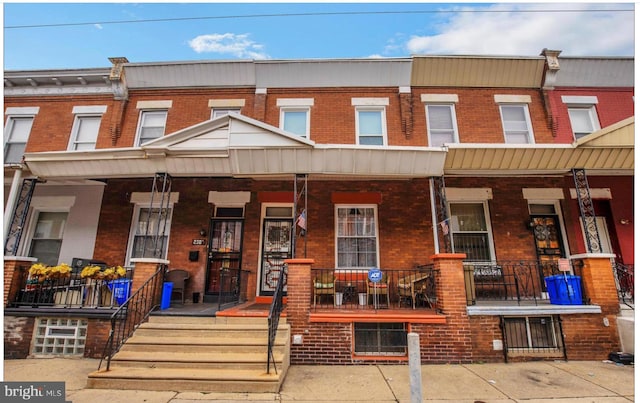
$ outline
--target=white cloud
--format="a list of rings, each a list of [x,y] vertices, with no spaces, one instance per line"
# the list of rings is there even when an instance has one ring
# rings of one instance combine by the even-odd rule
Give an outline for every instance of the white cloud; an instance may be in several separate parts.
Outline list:
[[[443,23],[438,25],[434,35],[414,36],[405,43],[410,54],[480,54],[503,55],[538,55],[543,48],[562,50],[564,56],[605,56],[609,55],[632,56],[634,51],[634,12],[590,11],[597,9],[633,9],[633,4],[596,4],[574,3],[567,4],[540,3],[536,4],[500,4],[474,9],[492,11],[487,13],[465,12],[456,14]],[[568,9],[580,11],[570,13],[557,11]],[[542,13],[529,11],[542,9],[549,11]],[[460,8],[460,10],[472,10],[469,8]]]
[[[223,34],[212,34],[200,35],[190,40],[189,45],[196,53],[213,53],[228,54],[238,58],[261,59],[266,59],[270,56],[263,52],[263,46],[250,40],[248,34],[240,34],[227,33]]]

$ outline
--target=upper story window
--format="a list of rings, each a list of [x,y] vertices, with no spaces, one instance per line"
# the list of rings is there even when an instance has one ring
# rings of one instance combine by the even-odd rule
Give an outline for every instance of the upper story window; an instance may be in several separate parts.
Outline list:
[[[163,136],[165,131],[166,122],[169,108],[173,105],[171,100],[160,100],[158,101],[139,101],[136,107],[141,111],[138,126],[135,145],[139,146]]]
[[[600,129],[600,125],[596,111],[595,106],[598,102],[597,97],[593,96],[562,96],[562,100],[567,106],[574,137],[576,140]]]
[[[73,112],[75,115],[75,120],[73,126],[69,144],[69,150],[91,150],[95,149],[98,135],[102,118],[102,114],[106,112],[107,106],[80,106],[78,107],[74,107]]]
[[[454,102],[458,102],[458,96],[455,94],[422,94],[421,99],[425,106],[427,121],[427,128],[428,142],[429,146],[435,147],[442,146],[447,143],[459,143]]]
[[[280,128],[286,131],[300,136],[306,138],[310,138],[310,110],[314,103],[314,99],[310,98],[293,98],[289,99],[277,99],[277,106],[280,107]]]
[[[11,107],[6,109],[5,113],[8,117],[4,131],[4,164],[21,163],[34,119],[40,108],[36,107]]]
[[[387,145],[386,120],[385,107],[388,106],[388,98],[352,98],[352,105],[356,107],[356,136],[357,144],[362,145]]]
[[[215,119],[222,116],[234,113],[241,113],[241,109],[245,104],[245,99],[210,99],[208,105],[211,110],[211,119]]]
[[[375,205],[354,205],[350,206],[342,205],[336,205],[336,235],[337,239],[336,243],[337,263],[337,268],[365,268],[378,267],[378,243],[377,214]]]
[[[525,144],[534,143],[534,139],[529,112],[528,105],[531,101],[530,96],[526,95],[522,96],[516,95],[494,95],[495,101],[499,104],[503,128],[505,143],[510,144]]]

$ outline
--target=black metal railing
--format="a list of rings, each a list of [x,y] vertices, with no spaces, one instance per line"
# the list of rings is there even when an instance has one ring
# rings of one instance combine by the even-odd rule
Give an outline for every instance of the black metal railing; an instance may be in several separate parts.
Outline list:
[[[413,269],[381,269],[381,278],[369,279],[369,269],[312,269],[311,275],[312,279],[311,302],[314,309],[320,308],[349,309],[378,309],[385,308],[414,309],[418,308],[437,309],[436,282],[434,268],[432,264],[418,266]]]
[[[626,265],[616,262],[613,266],[614,277],[620,302],[634,309],[634,265]]]
[[[474,305],[480,301],[502,301],[537,304],[542,301],[566,305],[580,305],[589,303],[588,297],[585,293],[582,283],[582,264],[570,262],[570,272],[561,271],[556,262],[542,263],[535,261],[497,261],[495,262],[465,262],[463,266],[467,301],[467,305]]]
[[[277,375],[277,367],[273,353],[273,349],[279,325],[279,321],[283,306],[284,284],[286,283],[287,267],[285,266],[281,273],[277,283],[276,289],[274,293],[272,302],[267,320],[268,324],[268,340],[267,363],[267,373],[270,374],[270,365],[272,364]]]
[[[114,354],[117,353],[126,340],[132,335],[136,328],[149,317],[150,312],[160,305],[162,286],[167,269],[167,265],[160,265],[155,273],[118,308],[111,316],[111,327],[108,339],[99,364],[98,371],[106,358],[107,364],[106,370],[109,370],[111,360]]]
[[[11,286],[18,288],[16,292],[9,295],[15,295],[14,301],[8,301],[10,306],[17,307],[29,306],[34,308],[41,307],[64,308],[86,308],[115,309],[125,302],[130,294],[132,271],[127,268],[125,276],[115,279],[104,279],[82,278],[79,271],[73,271],[66,276],[60,277],[37,278],[30,275],[28,267],[22,267],[16,280]]]

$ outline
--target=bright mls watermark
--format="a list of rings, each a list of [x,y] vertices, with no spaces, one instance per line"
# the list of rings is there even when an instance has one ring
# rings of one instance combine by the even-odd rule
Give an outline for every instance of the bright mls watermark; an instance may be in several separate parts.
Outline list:
[[[1,382],[0,395],[2,403],[28,402],[33,403],[66,403],[65,396],[65,382]]]

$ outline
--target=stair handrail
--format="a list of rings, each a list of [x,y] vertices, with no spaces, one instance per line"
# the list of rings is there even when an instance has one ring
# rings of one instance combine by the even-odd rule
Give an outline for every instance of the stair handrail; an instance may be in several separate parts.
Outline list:
[[[152,311],[160,305],[160,283],[164,281],[164,276],[167,270],[167,265],[159,265],[157,271],[143,283],[141,287],[136,291],[112,314],[110,319],[111,325],[110,332],[98,367],[98,371],[106,358],[106,370],[110,370],[110,363],[113,356],[117,353],[124,343],[143,322],[146,321]]]
[[[615,261],[612,266],[613,266],[614,278],[618,294],[619,301],[634,310],[634,265],[625,264]]]
[[[267,363],[267,374],[269,374],[271,362],[273,362],[273,366],[276,374],[277,374],[277,369],[274,356],[273,355],[273,348],[279,324],[279,320],[283,307],[283,300],[284,286],[287,274],[287,265],[285,264],[278,280],[271,305],[268,317],[268,340]]]

